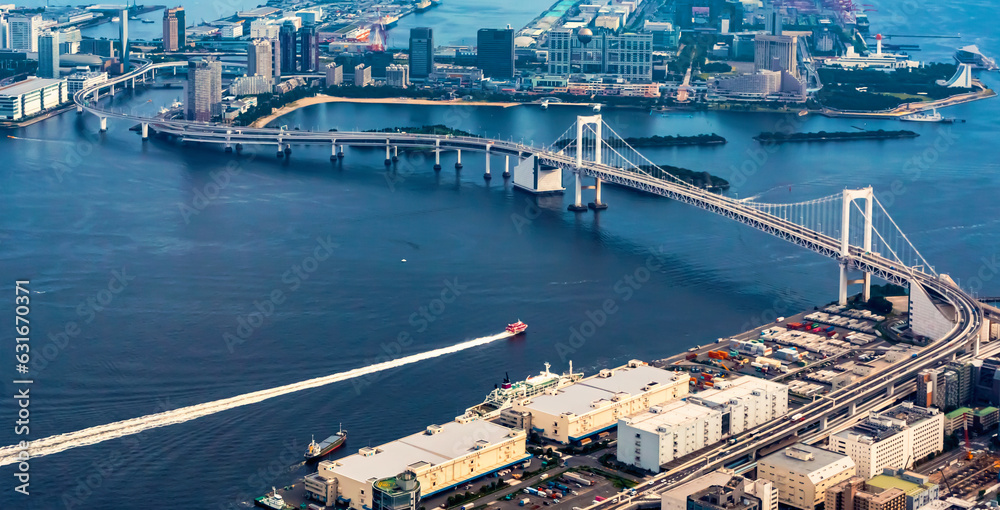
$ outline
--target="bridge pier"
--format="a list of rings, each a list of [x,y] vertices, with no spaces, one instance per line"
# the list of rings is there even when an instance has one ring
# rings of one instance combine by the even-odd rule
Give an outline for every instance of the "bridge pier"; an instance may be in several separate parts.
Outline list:
[[[148,139],[148,123],[142,123],[141,126],[141,131],[142,141],[147,141]]]
[[[576,212],[588,211],[587,206],[582,205],[582,182],[581,184],[582,177],[580,171],[574,171],[574,187],[575,199],[574,203],[568,206],[568,210]]]
[[[491,158],[489,145],[488,145],[485,152],[485,171],[484,178],[487,182],[492,179],[490,166],[490,162]]]
[[[386,142],[385,153],[385,158],[384,162],[385,166],[390,166],[392,161],[391,159],[390,146],[389,140],[387,138]]]
[[[892,397],[894,394],[894,384],[889,384],[886,390],[886,392],[887,396]]]
[[[332,141],[332,146],[330,160],[333,161],[337,159],[337,146],[336,141]]]
[[[243,151],[243,146],[241,143],[237,143],[235,147],[237,154],[241,154]]]
[[[463,167],[461,160],[461,149],[457,150],[457,162],[455,163],[455,167],[458,171],[458,169],[462,169]]]
[[[440,139],[435,139],[435,147],[434,151],[435,155],[435,163],[433,167],[434,170],[437,171],[441,170],[440,157],[441,150],[440,147]]]
[[[398,146],[393,146],[393,151],[392,162],[397,162],[399,158],[398,157]]]
[[[824,416],[821,420],[819,427],[820,432],[821,431],[825,431],[828,427],[828,417]]]
[[[100,117],[100,126],[99,131],[103,133],[107,131],[107,118],[105,117]]]
[[[83,112],[83,110],[82,106],[78,104],[76,107],[76,112],[79,114]]]
[[[230,142],[230,138],[228,136],[224,145],[224,152],[227,153],[232,153],[233,149]]]
[[[853,416],[855,415],[857,411],[856,407],[856,403],[851,403],[848,408],[848,416]]]
[[[847,286],[848,282],[847,269],[847,262],[841,262],[840,267],[839,286],[838,303],[842,306],[847,305]]]
[[[283,147],[282,141],[280,139],[278,140],[277,151],[276,155],[279,159],[284,157],[284,153],[282,149]]]
[[[595,202],[588,203],[588,207],[593,210],[603,210],[608,208],[607,204],[603,204],[601,197],[602,183],[601,179],[597,178],[595,180]]]
[[[509,170],[510,166],[510,156],[508,155],[506,156],[505,157],[505,164],[504,171],[502,175],[503,178],[506,179],[510,178],[511,175]]]

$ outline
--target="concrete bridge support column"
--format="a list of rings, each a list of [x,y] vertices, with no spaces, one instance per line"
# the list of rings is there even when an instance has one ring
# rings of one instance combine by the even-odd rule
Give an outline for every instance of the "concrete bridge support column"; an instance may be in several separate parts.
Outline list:
[[[105,117],[100,117],[100,126],[99,131],[103,133],[107,131],[107,118]]]
[[[894,394],[894,384],[889,384],[886,390],[886,392],[887,396],[892,397]]]
[[[147,141],[148,139],[148,123],[142,123],[141,125],[141,129],[142,141]]]
[[[437,171],[441,170],[440,157],[441,150],[440,147],[440,138],[435,141],[435,147],[434,151],[435,155],[435,163],[433,167],[434,170]]]
[[[839,289],[838,300],[839,305],[847,305],[847,288],[848,280],[847,276],[848,272],[846,262],[841,262],[840,266]]]
[[[851,403],[848,408],[848,416],[853,416],[855,415],[857,411],[856,407],[856,403]]]
[[[597,210],[602,210],[607,209],[608,206],[602,202],[601,194],[602,186],[602,180],[598,178],[595,181],[595,202],[589,203],[588,206],[590,209]]]
[[[463,167],[461,160],[461,149],[457,150],[457,161],[455,164],[455,168],[458,169],[464,168]]]
[[[568,206],[568,210],[578,212],[587,210],[588,208],[582,204],[582,182],[581,184],[582,177],[580,171],[574,171],[574,195],[575,199],[574,203]]]
[[[337,145],[335,139],[332,143],[331,155],[330,157],[331,161],[333,161],[337,159]]]
[[[819,430],[821,431],[825,431],[828,427],[828,417],[824,416],[821,421],[819,426]]]
[[[386,140],[385,155],[385,159],[384,163],[386,166],[390,166],[392,161],[391,159],[390,144],[388,139]]]
[[[230,138],[228,136],[224,145],[224,152],[227,153],[231,153],[233,150],[232,146],[230,142]]]
[[[505,157],[505,164],[504,171],[502,175],[502,177],[506,179],[511,177],[509,176],[511,176],[509,169],[510,169],[510,156],[508,155],[506,156]]]
[[[491,173],[490,162],[491,159],[490,148],[488,145],[485,154],[485,171],[484,178],[487,182],[492,179]]]
[[[279,138],[277,146],[277,151],[276,155],[279,159],[284,157],[283,146],[282,142]]]
[[[397,162],[399,158],[398,157],[398,146],[394,146],[393,149],[392,163],[393,162]]]
[[[76,108],[76,112],[79,114],[83,112],[83,109],[81,105],[77,105]]]

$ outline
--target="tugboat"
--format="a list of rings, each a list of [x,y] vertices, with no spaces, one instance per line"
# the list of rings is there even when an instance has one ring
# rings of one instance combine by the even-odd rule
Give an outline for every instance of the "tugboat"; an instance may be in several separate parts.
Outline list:
[[[517,335],[522,333],[527,329],[527,325],[521,321],[516,322],[508,325],[506,329],[507,332],[513,335]]]
[[[308,446],[304,456],[307,460],[315,459],[327,455],[332,451],[343,445],[346,440],[346,432],[341,427],[339,432],[330,436],[318,444],[314,437]]]
[[[273,510],[285,510],[286,506],[283,499],[276,491],[272,486],[272,494],[259,497],[254,500],[255,506],[257,506]]]

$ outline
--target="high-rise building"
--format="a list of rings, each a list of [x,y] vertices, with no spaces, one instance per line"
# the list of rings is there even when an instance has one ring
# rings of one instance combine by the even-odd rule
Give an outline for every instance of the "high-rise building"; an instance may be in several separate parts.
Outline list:
[[[504,29],[479,29],[477,40],[477,65],[483,72],[486,77],[506,79],[514,77],[515,68],[514,39],[514,30],[509,27]]]
[[[920,370],[916,377],[916,391],[914,401],[917,405],[924,407],[936,407],[935,396],[938,390],[937,385],[937,380],[938,370],[931,368]]]
[[[424,79],[434,72],[434,55],[433,32],[431,28],[421,27],[410,29],[409,48],[409,74],[411,79]]]
[[[754,71],[768,70],[773,71],[787,71],[798,78],[797,52],[797,36],[789,36],[758,34],[755,38],[755,48]]]
[[[409,85],[409,74],[407,66],[393,64],[386,68],[386,84],[391,87],[402,88],[407,88]]]
[[[272,48],[271,42],[265,39],[252,39],[247,46],[247,76],[264,76],[269,78],[273,76],[273,71],[272,67],[273,63]]]
[[[10,27],[8,19],[4,13],[0,13],[0,49],[9,49],[10,39]]]
[[[163,25],[163,47],[164,51],[176,51],[186,46],[185,31],[184,9],[181,6],[164,10]]]
[[[766,34],[773,35],[782,35],[783,31],[783,19],[777,7],[772,3],[768,3],[764,10],[765,22],[764,21]]]
[[[955,405],[964,405],[972,402],[974,395],[974,365],[970,362],[952,361],[947,364],[948,368],[956,373],[958,380],[958,386],[957,390],[958,398],[958,403]]]
[[[602,31],[598,34],[576,33],[568,29],[551,30],[548,37],[549,53],[548,73],[555,75],[582,74],[604,74],[630,81],[647,82],[652,81],[652,33],[641,34],[627,33],[619,36],[607,31]]]
[[[282,59],[281,53],[280,40],[275,34],[275,37],[265,39],[271,44],[272,66],[272,74],[276,83],[281,75],[281,69]]]
[[[766,456],[758,461],[758,477],[773,481],[778,490],[779,502],[801,510],[812,510],[819,504],[825,502],[826,490],[856,475],[855,464],[850,457],[802,443],[798,443]]]
[[[884,488],[870,487],[866,484],[865,479],[860,477],[852,477],[827,490],[825,500],[825,510],[907,510],[906,499],[906,494],[902,489],[895,487]]]
[[[38,48],[38,59],[39,65],[37,75],[42,78],[47,78],[54,79],[60,77],[59,32],[46,32],[39,37]]]
[[[311,72],[319,70],[319,43],[318,30],[315,25],[305,25],[299,31],[299,35],[301,58],[299,68],[301,72]]]
[[[297,45],[296,34],[297,29],[292,22],[287,21],[281,25],[279,32],[280,69],[282,73],[294,73],[297,69],[296,49]]]
[[[325,83],[327,87],[338,86],[343,83],[343,66],[335,63],[331,63],[326,66],[326,78]]]
[[[188,64],[188,74],[186,88],[186,102],[185,107],[187,120],[191,120],[209,122],[213,116],[218,114],[220,109],[222,93],[221,79],[222,67],[221,62],[212,58],[191,60]]]
[[[371,67],[364,64],[359,64],[354,68],[353,85],[359,87],[364,87],[370,85],[372,80],[371,77]]]
[[[40,32],[40,27],[43,20],[41,15],[28,16],[20,15],[10,16],[8,21],[10,34],[10,38],[9,49],[20,51],[36,52],[38,49],[38,40]]]
[[[653,407],[647,412],[633,416],[621,418],[618,423],[617,459],[621,462],[657,473],[662,465],[722,440],[723,415],[722,410],[680,401]]]
[[[122,9],[119,15],[120,23],[120,29],[119,33],[120,37],[120,43],[121,47],[120,60],[127,72],[129,68],[129,56],[130,50],[128,29],[129,13],[128,9]]]
[[[872,412],[867,419],[851,428],[830,436],[828,449],[847,455],[856,463],[856,475],[869,479],[881,473],[885,467],[909,468],[916,462],[943,449],[944,425],[944,415],[937,409],[917,406],[910,402],[905,402],[882,412]]]

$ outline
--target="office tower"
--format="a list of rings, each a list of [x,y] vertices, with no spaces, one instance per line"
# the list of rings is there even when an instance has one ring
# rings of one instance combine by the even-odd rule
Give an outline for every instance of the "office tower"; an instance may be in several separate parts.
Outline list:
[[[923,407],[934,407],[934,398],[937,391],[936,385],[937,381],[937,370],[930,368],[919,371],[916,377],[916,390],[914,403]]]
[[[782,35],[783,29],[783,20],[777,8],[770,2],[765,9],[765,31],[770,35]]]
[[[755,51],[754,70],[787,71],[798,78],[798,72],[796,52],[797,40],[796,36],[787,36],[758,34],[755,38]]]
[[[38,48],[38,59],[39,65],[37,75],[42,78],[59,78],[60,57],[59,50],[59,36],[58,32],[46,32],[39,37]]]
[[[297,62],[296,55],[296,29],[294,24],[287,20],[281,27],[279,33],[279,42],[281,70],[282,73],[295,73]]]
[[[276,33],[275,37],[266,39],[271,44],[272,66],[272,73],[276,83],[278,78],[280,78],[282,69],[281,70],[282,60],[280,42]]]
[[[312,72],[319,69],[319,44],[318,31],[315,25],[308,25],[302,27],[299,31],[300,50],[301,54],[300,69],[301,72]]]
[[[642,34],[626,33],[618,36],[603,31],[596,35],[585,29],[575,32],[569,29],[557,29],[549,32],[548,43],[549,60],[548,65],[548,74],[565,75],[574,73],[597,74],[606,74],[631,81],[647,82],[652,80],[652,52],[653,38],[652,34]]]
[[[409,43],[409,70],[410,78],[424,79],[434,72],[433,59],[434,54],[433,37],[433,32],[431,28],[422,27],[411,29]]]
[[[477,65],[483,72],[486,77],[506,79],[513,77],[515,60],[514,49],[514,31],[509,26],[505,29],[479,29],[477,40]]]
[[[120,60],[127,71],[129,68],[129,48],[128,23],[129,11],[126,9],[122,9],[120,13],[120,37],[121,51]]]
[[[5,14],[0,13],[0,49],[9,49],[10,39],[9,22]]]
[[[36,52],[39,49],[37,45],[42,19],[41,15],[28,16],[18,15],[16,16],[11,16],[8,21],[10,34],[10,40],[9,49],[20,51]]]
[[[188,72],[185,110],[187,120],[191,120],[207,122],[211,120],[214,115],[218,114],[221,101],[221,79],[222,65],[218,60],[207,58],[189,61],[188,66]]]
[[[248,43],[247,50],[247,75],[252,76],[256,75],[261,76],[272,77],[273,73],[272,64],[273,62],[271,42],[265,39],[253,39]]]
[[[182,7],[177,7],[165,10],[163,20],[163,47],[164,51],[177,51],[181,48],[185,47],[186,43],[185,36],[184,11]]]

